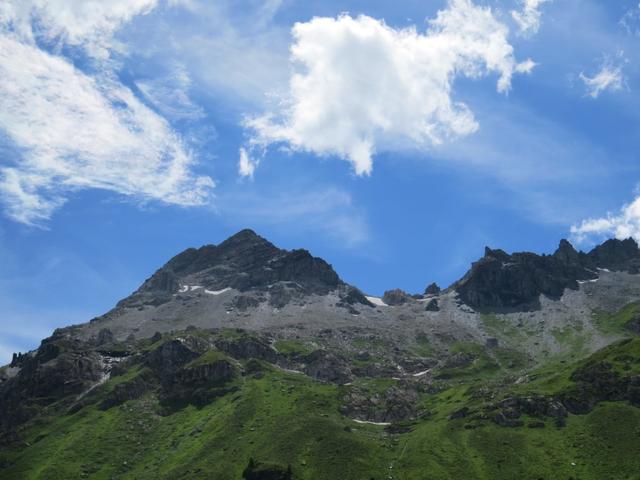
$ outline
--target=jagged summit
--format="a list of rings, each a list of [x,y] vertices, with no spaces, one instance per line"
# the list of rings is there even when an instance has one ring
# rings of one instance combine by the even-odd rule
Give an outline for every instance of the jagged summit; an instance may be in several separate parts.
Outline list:
[[[189,326],[201,328],[237,327],[261,330],[291,328],[318,331],[354,325],[370,328],[406,329],[413,321],[420,329],[425,315],[439,316],[443,336],[468,314],[535,312],[546,315],[543,303],[550,301],[559,307],[567,293],[580,292],[580,302],[589,304],[592,289],[596,288],[599,301],[613,308],[629,295],[620,285],[636,281],[628,276],[639,271],[640,251],[634,240],[608,240],[587,253],[576,250],[568,240],[562,240],[554,253],[541,255],[529,252],[508,253],[500,249],[485,248],[485,255],[474,263],[463,278],[444,290],[432,283],[423,294],[412,295],[400,290],[388,290],[382,298],[365,296],[360,290],[342,281],[330,264],[302,249],[292,250],[281,249],[251,230],[243,230],[218,244],[187,249],[174,257],[144,282],[136,292],[119,302],[114,309],[86,324],[68,328],[68,333],[84,338],[96,337],[103,328],[109,329],[118,339],[151,337],[156,331],[165,332]]]
[[[332,267],[321,258],[313,257],[307,250],[299,249],[289,251],[280,249],[251,230],[245,229],[230,237],[218,245],[206,245],[199,248],[190,248],[175,256],[148,279],[142,285],[133,295],[122,301],[120,305],[126,306],[150,304],[158,305],[169,301],[173,295],[186,288],[196,287],[215,292],[225,289],[233,289],[243,292],[251,290],[272,288],[278,282],[289,282],[304,293],[324,294],[344,284]]]
[[[539,298],[541,294],[553,299],[559,299],[566,289],[578,289],[578,282],[597,280],[599,268],[637,274],[640,269],[640,251],[636,242],[631,238],[624,240],[610,239],[587,253],[576,251],[572,244],[565,239],[561,240],[558,249],[551,255],[540,255],[528,252],[520,252],[509,254],[502,250],[485,247],[484,257],[475,263],[463,278],[451,287],[459,293],[463,302],[476,309],[508,309],[525,310],[539,307]]]

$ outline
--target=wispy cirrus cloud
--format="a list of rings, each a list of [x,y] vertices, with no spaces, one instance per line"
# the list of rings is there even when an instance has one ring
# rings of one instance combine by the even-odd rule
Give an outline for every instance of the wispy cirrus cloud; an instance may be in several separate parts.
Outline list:
[[[120,83],[106,60],[116,46],[112,36],[118,28],[136,15],[146,13],[156,5],[155,0],[120,0],[107,4],[98,1],[44,2],[34,0],[29,2],[8,1],[0,6],[0,90],[0,145],[5,153],[0,168],[0,197],[7,215],[17,221],[31,225],[41,225],[64,203],[71,193],[85,189],[104,189],[145,201],[154,200],[177,205],[199,205],[207,202],[214,183],[210,178],[196,175],[191,171],[197,161],[167,121],[148,107],[127,87]],[[42,39],[83,48],[88,59],[98,61],[89,75],[74,65],[69,58],[41,46]]]
[[[520,0],[521,10],[512,10],[511,15],[518,27],[521,34],[526,35],[531,35],[537,33],[540,29],[542,13],[541,8],[545,3],[549,3],[554,0]]]
[[[114,48],[123,48],[113,38],[114,33],[125,24],[132,20],[135,16],[148,13],[157,6],[159,0],[111,0],[107,2],[99,0],[5,0],[0,7],[0,24],[16,33],[24,40],[32,42],[39,38],[52,42],[82,47],[93,57],[106,58]]]
[[[601,93],[608,91],[612,92],[621,90],[624,85],[624,78],[621,66],[616,66],[605,62],[596,73],[591,76],[586,75],[582,72],[579,77],[583,81],[588,96],[595,99],[599,97]]]
[[[628,9],[622,17],[619,22],[620,26],[630,35],[640,36],[640,3]]]
[[[403,145],[424,148],[476,132],[478,124],[468,106],[453,98],[453,83],[457,77],[477,78],[495,72],[498,76],[498,92],[508,92],[513,74],[530,72],[535,65],[531,60],[519,63],[515,60],[513,48],[508,41],[508,28],[495,17],[491,9],[475,5],[471,0],[450,0],[431,22],[427,32],[419,33],[415,28],[395,29],[376,19],[366,16],[352,17],[346,14],[333,18],[319,17],[293,27],[294,42],[291,48],[292,61],[297,68],[289,83],[289,91],[275,108],[263,115],[247,119],[246,126],[252,133],[251,145],[262,148],[270,144],[283,143],[293,150],[308,151],[321,155],[335,155],[350,162],[358,176],[372,172],[372,156],[379,150],[399,148]]]

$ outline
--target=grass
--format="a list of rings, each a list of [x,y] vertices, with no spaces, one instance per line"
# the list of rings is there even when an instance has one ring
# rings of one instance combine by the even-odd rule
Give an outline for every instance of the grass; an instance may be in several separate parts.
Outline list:
[[[624,375],[640,374],[640,337],[621,340],[576,363],[552,358],[550,363],[529,373],[530,382],[521,384],[504,383],[499,374],[505,374],[504,364],[513,363],[519,368],[525,360],[519,352],[507,349],[486,349],[482,344],[456,343],[451,351],[476,355],[476,361],[466,367],[440,391],[423,396],[422,405],[430,414],[412,424],[409,433],[390,434],[381,426],[359,424],[339,414],[340,400],[348,387],[319,383],[305,376],[267,369],[260,377],[248,376],[233,380],[237,389],[200,408],[190,406],[164,413],[153,393],[102,412],[97,405],[116,385],[142,373],[142,366],[134,365],[122,375],[112,378],[95,392],[95,402],[70,415],[54,411],[29,423],[23,443],[0,449],[0,476],[3,480],[130,479],[197,479],[238,480],[251,457],[260,462],[291,465],[295,480],[380,480],[389,478],[408,480],[442,480],[467,478],[481,480],[556,480],[640,479],[640,409],[623,402],[599,404],[589,415],[569,416],[566,427],[558,429],[550,422],[542,429],[500,427],[487,420],[468,419],[449,420],[450,415],[464,406],[478,407],[511,394],[556,394],[571,385],[570,373],[589,362],[606,361]],[[371,392],[382,392],[397,382],[391,379],[356,379],[353,384]],[[227,357],[214,349],[194,362],[213,362]],[[285,343],[290,352],[299,352],[300,342]]]
[[[511,323],[505,318],[493,314],[481,314],[481,322],[486,332],[503,339],[512,340],[517,340],[522,337],[523,331]]]
[[[425,333],[421,332],[416,335],[415,344],[411,347],[410,351],[415,355],[423,357],[428,357],[434,354],[434,350],[429,338]]]
[[[282,339],[276,341],[273,346],[280,353],[286,356],[294,357],[298,356],[299,357],[305,356],[310,354],[317,349],[306,343],[297,340],[289,339]]]
[[[314,382],[305,377],[278,372],[270,372],[261,379],[246,379],[238,392],[227,395],[200,409],[188,407],[164,417],[157,414],[157,402],[151,397],[130,402],[103,412],[92,406],[72,415],[53,418],[44,427],[32,426],[27,437],[28,444],[37,444],[36,448],[15,447],[0,453],[0,465],[8,465],[0,475],[4,480],[45,478],[51,480],[73,478],[173,479],[186,478],[238,479],[250,458],[292,466],[295,478],[310,479],[360,478],[360,474],[375,475],[386,468],[388,453],[378,447],[387,435],[378,427],[360,426],[338,414],[338,387]]]
[[[199,366],[204,365],[212,364],[221,361],[230,361],[230,359],[223,353],[215,349],[211,349],[199,357],[195,359],[186,365],[185,368],[191,368]]]
[[[640,446],[640,410],[621,404],[602,405],[586,416],[570,418],[567,426],[561,430],[551,426],[541,429],[517,428],[513,429],[503,428],[489,423],[476,429],[465,429],[462,422],[438,419],[419,425],[406,439],[407,447],[403,456],[396,465],[396,475],[405,480],[438,480],[467,478],[500,480],[523,479],[564,479],[596,480],[603,479],[637,479],[640,466],[640,457],[636,454]],[[602,430],[608,422],[613,422],[609,428]]]
[[[605,312],[595,312],[593,315],[593,323],[600,331],[606,334],[619,334],[624,333],[625,325],[631,320],[640,316],[640,302],[633,302],[628,304],[613,314]]]
[[[457,367],[452,367],[441,369],[438,375],[442,378],[474,380],[486,380],[500,376],[508,375],[515,371],[525,368],[529,364],[529,360],[525,353],[514,349],[501,347],[490,349],[479,343],[467,342],[458,342],[453,344],[450,350],[452,354],[463,354],[475,357],[469,364]]]

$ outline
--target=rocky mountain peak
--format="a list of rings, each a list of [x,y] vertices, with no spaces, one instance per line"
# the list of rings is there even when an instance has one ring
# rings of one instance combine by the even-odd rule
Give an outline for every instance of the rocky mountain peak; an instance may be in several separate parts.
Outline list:
[[[289,282],[302,292],[324,294],[344,284],[331,266],[321,258],[314,257],[306,250],[300,249],[289,251],[277,247],[251,230],[245,229],[230,237],[218,245],[208,245],[198,248],[190,248],[177,255],[145,281],[141,287],[130,297],[122,301],[120,305],[161,304],[170,300],[172,296],[188,285],[216,291],[230,288],[244,292],[250,290],[266,290],[281,282]]]
[[[580,262],[581,258],[584,254],[581,255],[573,246],[568,240],[562,238],[557,249],[552,256],[561,262],[568,264],[575,264]]]
[[[626,240],[611,239],[596,247],[588,254],[589,258],[600,268],[606,268],[612,270],[626,270],[636,274],[640,268],[640,251],[635,240],[631,238],[624,239]]]
[[[539,255],[528,252],[508,254],[502,250],[485,248],[484,257],[473,264],[468,273],[453,286],[466,304],[478,309],[506,309],[525,310],[538,308],[540,294],[554,299],[559,298],[566,289],[578,289],[578,281],[593,280],[598,277],[598,269],[605,269],[635,273],[640,272],[640,251],[637,244],[633,239],[621,240],[611,239],[596,247],[588,253],[578,252],[568,240],[562,239],[553,255]]]

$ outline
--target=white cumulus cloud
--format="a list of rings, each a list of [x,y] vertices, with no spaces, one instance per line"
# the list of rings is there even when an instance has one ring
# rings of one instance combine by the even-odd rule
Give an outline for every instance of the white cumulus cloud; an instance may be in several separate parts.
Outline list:
[[[471,134],[478,129],[478,124],[468,106],[452,98],[453,83],[457,76],[476,78],[493,72],[498,74],[498,92],[508,92],[513,73],[528,73],[535,65],[530,61],[518,63],[508,39],[508,28],[495,18],[490,8],[477,6],[470,0],[450,0],[446,9],[440,11],[423,34],[413,28],[395,29],[376,19],[366,16],[352,17],[346,14],[335,18],[315,18],[308,22],[295,24],[292,31],[294,40],[291,50],[291,59],[297,71],[291,76],[288,94],[274,111],[246,120],[245,125],[254,133],[250,145],[264,147],[275,142],[287,145],[293,150],[308,151],[320,155],[336,155],[351,162],[357,174],[369,174],[372,169],[372,157],[376,151],[407,146],[423,148],[439,144],[453,137]]]
[[[86,46],[88,54],[104,57],[115,29],[136,14],[145,12],[156,3],[148,0],[119,0],[107,3],[95,1],[37,1],[3,2],[0,12],[0,147],[5,152],[0,163],[0,198],[9,217],[26,224],[42,224],[74,192],[84,189],[104,189],[144,200],[155,200],[178,205],[198,205],[207,201],[213,182],[210,178],[195,176],[191,170],[196,161],[165,119],[143,104],[130,89],[118,82],[107,63],[91,75],[79,70],[66,58],[40,48],[33,37],[43,32],[67,44]]]
[[[518,26],[521,33],[527,35],[535,34],[539,31],[542,13],[540,9],[544,3],[548,3],[553,0],[520,0],[521,10],[515,10],[511,11],[512,17]]]
[[[605,64],[600,69],[597,73],[592,76],[588,76],[583,73],[580,74],[580,78],[583,82],[589,96],[595,99],[604,91],[617,91],[623,88],[624,79],[621,67]]]
[[[572,226],[571,232],[577,240],[582,241],[589,237],[613,236],[619,239],[625,239],[631,237],[640,242],[640,197],[636,197],[630,204],[623,206],[618,214],[609,214],[605,217],[588,219],[577,225]]]

